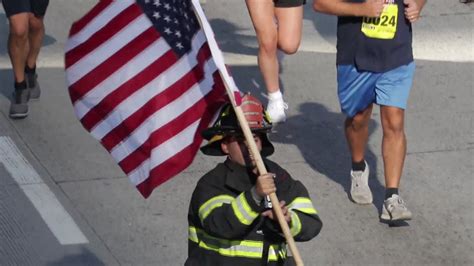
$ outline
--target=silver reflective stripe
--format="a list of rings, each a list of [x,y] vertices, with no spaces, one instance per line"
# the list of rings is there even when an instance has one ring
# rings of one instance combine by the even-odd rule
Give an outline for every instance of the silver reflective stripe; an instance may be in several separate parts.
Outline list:
[[[242,224],[249,225],[253,222],[258,215],[259,214],[252,210],[245,197],[245,196],[244,192],[237,197],[235,201],[232,202],[232,206],[234,213]]]

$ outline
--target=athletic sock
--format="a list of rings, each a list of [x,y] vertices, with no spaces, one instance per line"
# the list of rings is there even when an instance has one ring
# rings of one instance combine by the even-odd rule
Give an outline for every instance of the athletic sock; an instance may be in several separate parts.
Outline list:
[[[365,171],[366,163],[365,165],[365,160],[363,160],[359,162],[352,162],[352,170],[355,171]]]
[[[283,97],[283,95],[279,89],[278,91],[274,92],[269,92],[268,95],[269,100],[275,100],[282,99]]]
[[[35,66],[32,68],[30,68],[27,64],[25,67],[25,73],[31,74],[36,72],[36,66]]]
[[[385,196],[385,200],[389,198],[393,195],[395,194],[398,195],[399,191],[398,193],[398,188],[386,188]]]
[[[24,81],[20,82],[15,82],[14,85],[15,90],[22,90],[27,88],[27,84],[25,79]]]

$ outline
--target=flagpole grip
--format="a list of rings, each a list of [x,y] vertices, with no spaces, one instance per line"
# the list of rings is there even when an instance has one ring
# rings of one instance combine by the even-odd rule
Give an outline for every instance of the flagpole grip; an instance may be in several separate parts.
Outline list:
[[[263,175],[267,173],[267,171],[260,153],[256,144],[254,138],[244,114],[240,106],[233,106],[240,125],[243,132],[251,153],[256,163],[259,174]],[[287,222],[284,216],[276,194],[272,192],[269,196],[275,213],[284,235],[287,243],[292,254],[295,262],[297,266],[302,266],[304,265],[299,252],[296,246],[293,236],[292,236]]]

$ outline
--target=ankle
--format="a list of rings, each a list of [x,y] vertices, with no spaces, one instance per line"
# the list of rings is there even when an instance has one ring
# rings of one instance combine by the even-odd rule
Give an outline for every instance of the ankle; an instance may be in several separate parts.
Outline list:
[[[352,165],[352,170],[355,171],[365,171],[366,166],[365,161],[364,159],[358,162],[354,162],[353,160]]]
[[[36,73],[36,65],[30,68],[27,64],[25,67],[25,73],[29,74],[33,74]]]
[[[393,195],[395,194],[396,195],[400,194],[399,193],[398,188],[386,188],[385,196],[385,200],[389,198]]]
[[[278,90],[274,92],[268,92],[268,97],[270,101],[279,100],[283,99],[283,95],[280,90]]]
[[[23,82],[15,82],[14,85],[15,90],[23,90],[27,88],[27,85],[26,80],[21,81]]]

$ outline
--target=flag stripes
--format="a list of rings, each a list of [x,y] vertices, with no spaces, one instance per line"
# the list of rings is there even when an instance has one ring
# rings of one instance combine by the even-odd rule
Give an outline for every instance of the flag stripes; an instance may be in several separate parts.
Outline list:
[[[187,167],[192,161],[201,143],[200,131],[208,126],[215,114],[226,98],[225,89],[202,30],[191,36],[190,50],[181,56],[172,49],[167,41],[157,29],[136,2],[131,0],[121,1],[101,1],[87,14],[72,26],[66,49],[66,71],[70,95],[76,115],[84,126],[110,153],[144,197],[148,197],[153,189]]]

